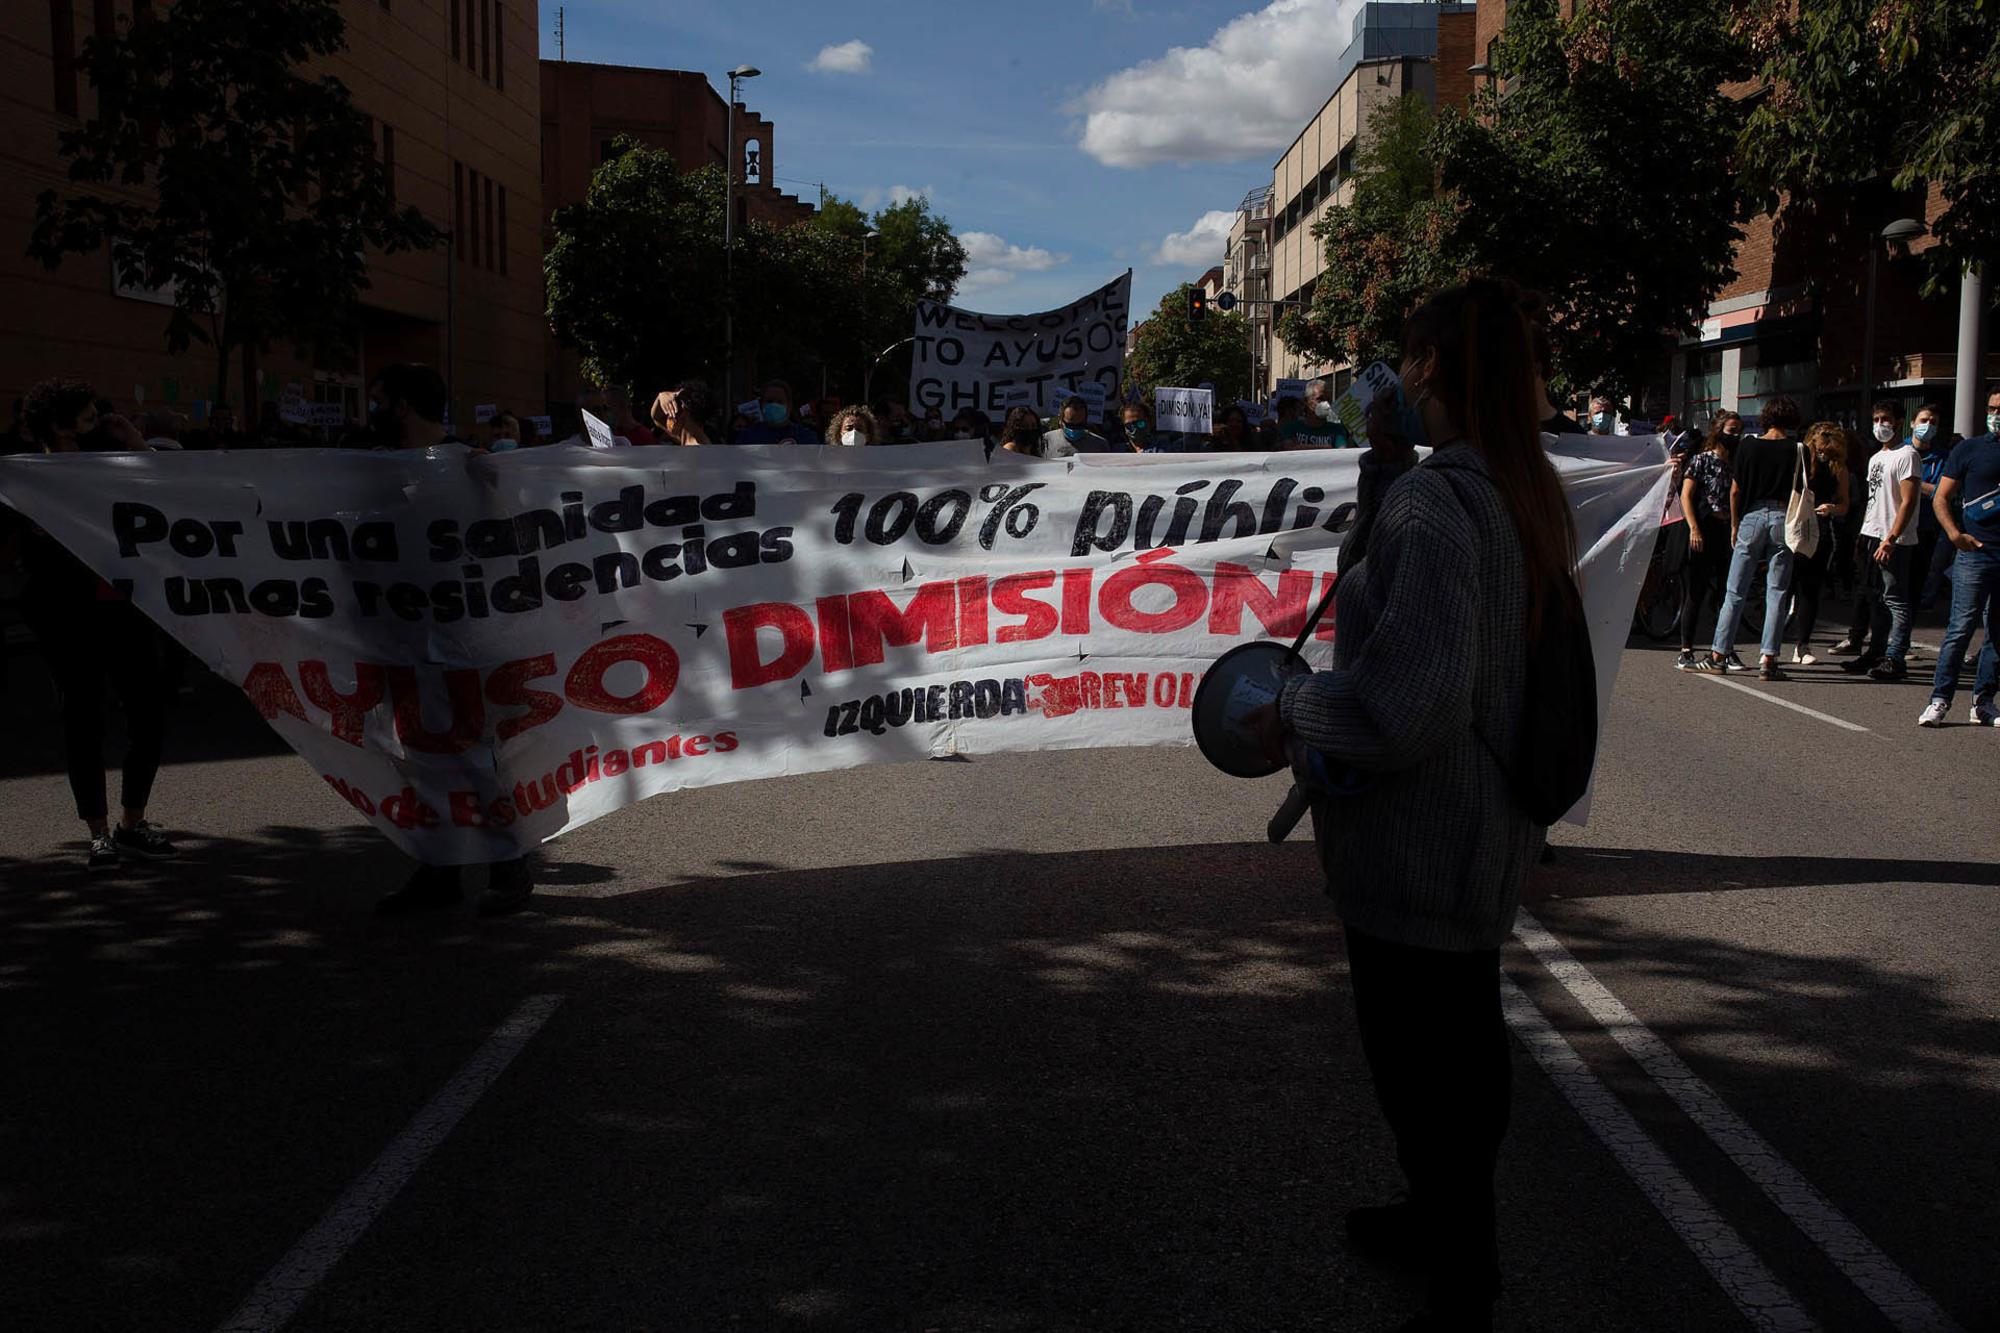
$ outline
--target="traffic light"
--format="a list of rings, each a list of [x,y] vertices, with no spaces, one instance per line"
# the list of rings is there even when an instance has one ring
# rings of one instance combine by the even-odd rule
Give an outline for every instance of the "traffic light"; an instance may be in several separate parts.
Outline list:
[[[1191,321],[1199,321],[1205,318],[1207,311],[1207,295],[1201,287],[1191,287],[1188,294],[1188,316]]]

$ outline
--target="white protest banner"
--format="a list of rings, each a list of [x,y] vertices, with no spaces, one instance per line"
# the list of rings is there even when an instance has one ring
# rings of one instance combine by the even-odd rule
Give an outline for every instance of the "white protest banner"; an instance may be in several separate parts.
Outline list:
[[[673,789],[948,754],[1190,743],[1189,709],[1199,676],[1222,651],[1253,638],[1291,639],[1329,583],[1360,470],[1356,453],[1029,457],[966,442],[876,450],[802,450],[784,445],[692,450],[298,451],[38,455],[0,458],[0,500],[41,526],[247,697],[336,793],[408,852],[438,864],[502,859],[643,798]],[[1670,479],[1658,441],[1574,439],[1555,455],[1574,504],[1605,705]],[[1311,650],[1322,663],[1335,626],[1328,619]]]
[[[304,426],[311,422],[311,405],[305,397],[303,386],[295,381],[288,384],[279,399],[278,408],[279,419],[287,424]]]
[[[1213,393],[1211,389],[1158,387],[1153,391],[1157,429],[1209,436],[1213,430]]]
[[[1400,391],[1400,379],[1396,372],[1380,361],[1365,367],[1335,403],[1336,416],[1359,446],[1367,444],[1366,409],[1385,388]]]
[[[479,404],[474,407],[474,424],[486,424],[491,422],[498,413],[498,404]]]
[[[592,447],[606,449],[614,447],[614,436],[608,424],[587,410],[582,410],[581,416],[586,428],[588,442]]]
[[[1131,278],[1131,271],[1065,307],[1030,315],[986,315],[931,301],[917,303],[909,407],[919,415],[936,407],[948,417],[965,408],[975,408],[991,414],[1013,402],[1015,391],[1024,385],[1031,395],[1025,404],[1044,417],[1056,415],[1063,399],[1093,381],[1114,397],[1121,391]]]
[[[311,403],[308,407],[308,424],[317,428],[338,429],[348,424],[345,406],[338,402]]]

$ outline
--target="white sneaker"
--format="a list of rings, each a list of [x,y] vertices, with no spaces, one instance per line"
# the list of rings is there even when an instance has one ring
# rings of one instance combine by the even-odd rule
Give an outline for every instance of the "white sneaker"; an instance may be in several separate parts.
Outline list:
[[[1994,702],[1989,700],[1984,702],[1975,702],[1970,712],[1970,720],[1973,726],[1989,727],[2000,726],[2000,707],[1996,707]]]
[[[1793,665],[1810,666],[1817,665],[1818,659],[1814,654],[1795,648],[1793,658]]]
[[[1941,727],[1945,722],[1948,706],[1942,699],[1932,699],[1920,715],[1918,722],[1920,727],[1929,728]]]

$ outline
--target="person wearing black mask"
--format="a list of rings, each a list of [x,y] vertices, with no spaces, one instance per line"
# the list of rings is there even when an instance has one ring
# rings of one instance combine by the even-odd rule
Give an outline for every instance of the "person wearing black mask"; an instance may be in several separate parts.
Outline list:
[[[1031,409],[1024,407],[1014,407],[1007,412],[1002,425],[1002,447],[1010,452],[1037,457],[1044,456],[1044,436],[1039,419]]]
[[[387,366],[370,386],[371,420],[399,449],[416,450],[456,442],[443,425],[447,394],[443,379],[432,369],[419,363],[398,363]],[[451,907],[463,900],[460,866],[420,864],[401,887],[380,899],[375,909],[380,916],[404,916]],[[524,857],[516,857],[490,864],[488,884],[478,903],[479,914],[491,916],[514,912],[526,905],[534,885]]]

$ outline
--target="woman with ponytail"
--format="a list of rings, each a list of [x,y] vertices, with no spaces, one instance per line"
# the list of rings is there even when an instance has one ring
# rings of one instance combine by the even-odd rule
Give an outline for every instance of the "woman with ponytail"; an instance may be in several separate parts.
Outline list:
[[[1501,1013],[1499,947],[1510,931],[1525,881],[1544,844],[1543,828],[1518,802],[1509,781],[1524,751],[1529,643],[1573,586],[1577,542],[1568,503],[1541,442],[1539,379],[1521,293],[1508,283],[1478,280],[1434,295],[1407,320],[1401,378],[1434,454],[1387,490],[1359,560],[1342,559],[1333,670],[1291,680],[1281,694],[1274,726],[1364,776],[1358,792],[1325,798],[1313,810],[1323,864],[1345,936],[1360,1040],[1410,1188],[1406,1200],[1350,1212],[1347,1233],[1353,1248],[1418,1270],[1430,1307],[1409,1328],[1487,1329],[1500,1285],[1492,1177],[1509,1116],[1511,1055]]]

